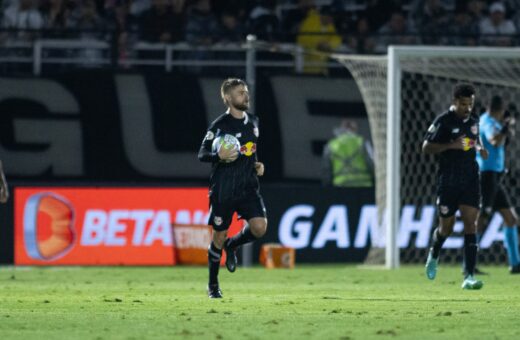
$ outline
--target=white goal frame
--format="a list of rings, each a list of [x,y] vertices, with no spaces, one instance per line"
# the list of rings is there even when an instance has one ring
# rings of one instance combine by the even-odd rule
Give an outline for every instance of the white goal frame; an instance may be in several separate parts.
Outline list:
[[[502,48],[468,47],[422,46],[391,46],[388,48],[387,63],[387,121],[386,152],[387,156],[386,169],[386,212],[387,216],[386,233],[385,266],[389,269],[395,269],[399,267],[399,249],[397,243],[397,236],[400,218],[400,175],[401,152],[400,148],[401,120],[401,85],[402,73],[401,60],[405,57],[415,57],[419,58],[436,57],[484,58],[497,59],[520,59],[520,48]]]

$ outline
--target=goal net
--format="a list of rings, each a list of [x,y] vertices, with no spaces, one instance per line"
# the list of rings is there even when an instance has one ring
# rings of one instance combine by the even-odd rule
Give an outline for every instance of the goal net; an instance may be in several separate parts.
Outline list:
[[[436,197],[435,192],[436,164],[434,156],[423,155],[420,150],[424,134],[435,117],[448,109],[451,104],[452,88],[457,82],[470,82],[478,88],[474,109],[478,114],[484,111],[491,96],[497,94],[504,98],[512,115],[518,115],[520,95],[520,48],[409,47],[390,47],[387,56],[334,55],[350,72],[358,85],[366,107],[374,145],[376,177],[376,202],[380,210],[381,222],[376,235],[372,235],[372,250],[368,257],[372,263],[386,261],[387,267],[398,267],[399,261],[407,263],[421,262],[425,260],[431,232],[438,222],[434,206]],[[500,232],[501,218],[497,215],[491,218],[481,238],[479,261],[487,263],[504,263],[505,257]],[[507,167],[511,170],[504,183],[509,192],[514,206],[518,203],[520,188],[517,182],[520,174],[520,158],[513,156],[520,152],[520,134],[515,138],[511,138],[507,147]],[[461,236],[462,224],[458,222],[455,227],[456,233],[446,243],[442,255],[442,262],[460,262],[462,240]],[[417,228],[415,236],[408,240],[400,238],[398,229]],[[413,218],[404,219],[404,207],[412,207]]]

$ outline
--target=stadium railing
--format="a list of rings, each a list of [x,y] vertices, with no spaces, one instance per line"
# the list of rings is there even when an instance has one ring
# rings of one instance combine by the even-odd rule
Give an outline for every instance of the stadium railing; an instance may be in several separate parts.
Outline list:
[[[4,64],[2,73],[9,73],[9,66],[20,72],[15,66],[23,66],[26,73],[41,75],[44,66],[57,65],[63,69],[69,66],[78,66],[86,68],[102,68],[127,69],[133,67],[155,67],[170,72],[177,68],[228,67],[245,68],[247,63],[246,59],[247,45],[238,43],[228,44],[219,43],[209,46],[194,46],[184,42],[166,44],[135,41],[126,47],[126,53],[122,53],[118,41],[116,31],[87,31],[55,32],[23,30],[0,30],[0,64]],[[305,71],[304,66],[316,66],[342,70],[343,66],[331,59],[325,62],[306,62],[304,49],[292,42],[266,43],[256,59],[256,67],[285,68],[300,74]],[[426,37],[414,34],[419,45],[426,39],[449,45],[446,36],[438,35]],[[357,53],[344,44],[336,53]],[[471,38],[479,44],[482,37],[472,36],[459,36],[459,38]],[[515,46],[520,39],[516,36],[507,36]],[[367,38],[379,39],[386,37],[381,35],[374,35]],[[60,35],[66,38],[49,38]],[[91,38],[81,37],[84,33]],[[34,37],[30,41],[27,36]]]

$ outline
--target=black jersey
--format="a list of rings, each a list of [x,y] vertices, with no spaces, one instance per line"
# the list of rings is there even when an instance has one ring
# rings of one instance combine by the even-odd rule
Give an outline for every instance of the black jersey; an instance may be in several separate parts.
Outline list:
[[[217,118],[210,126],[202,143],[198,156],[200,161],[213,163],[210,179],[210,198],[217,202],[241,199],[250,195],[258,195],[259,187],[258,179],[255,168],[255,163],[257,160],[256,148],[259,135],[259,121],[257,116],[246,112],[245,118],[241,119],[234,118],[231,114],[225,113]],[[238,158],[233,162],[227,163],[220,161],[217,152],[212,151],[212,145],[215,138],[226,134],[230,134],[236,137],[239,141],[241,145]]]
[[[455,185],[465,183],[478,177],[479,170],[476,158],[476,146],[479,134],[479,116],[471,114],[469,118],[465,120],[458,118],[454,111],[447,111],[436,118],[426,133],[425,140],[429,142],[443,144],[452,142],[461,136],[464,136],[465,142],[468,147],[463,150],[450,149],[443,152],[438,156],[439,166],[439,178],[440,184]]]

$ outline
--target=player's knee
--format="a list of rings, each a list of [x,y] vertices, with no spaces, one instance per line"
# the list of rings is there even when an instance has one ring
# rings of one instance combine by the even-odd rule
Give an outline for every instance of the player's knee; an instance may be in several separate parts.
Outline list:
[[[214,231],[213,234],[213,242],[217,248],[221,249],[227,237],[227,231]]]
[[[440,219],[439,230],[440,234],[445,237],[447,237],[453,233],[455,219],[454,215],[449,217]]]
[[[259,219],[250,224],[250,226],[252,234],[257,238],[259,238],[265,235],[267,228],[267,220],[265,219]]]

